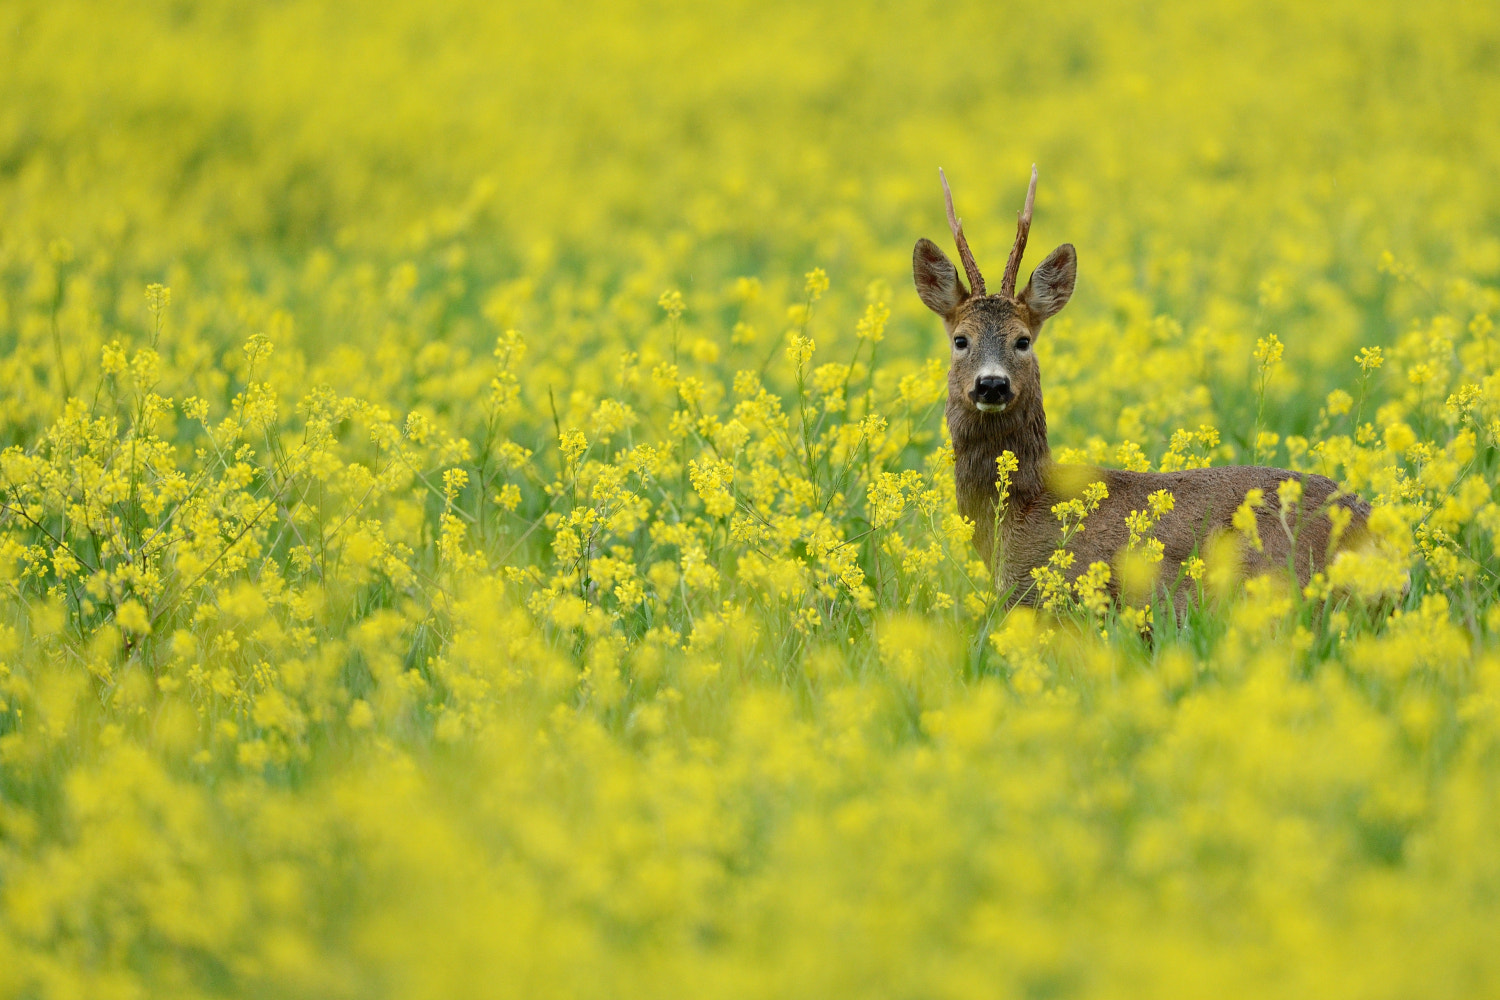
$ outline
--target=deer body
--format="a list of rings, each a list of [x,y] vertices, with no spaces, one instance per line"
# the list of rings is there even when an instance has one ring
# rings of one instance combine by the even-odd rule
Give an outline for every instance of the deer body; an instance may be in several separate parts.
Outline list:
[[[960,512],[975,523],[974,545],[1012,601],[1030,602],[1035,596],[1031,570],[1047,564],[1063,536],[1052,506],[1078,495],[1088,483],[1102,481],[1108,493],[1067,546],[1075,557],[1068,571],[1073,578],[1097,561],[1113,565],[1129,541],[1128,515],[1149,509],[1148,496],[1161,489],[1172,493],[1175,507],[1160,517],[1152,533],[1165,548],[1156,583],[1160,590],[1179,591],[1182,565],[1216,533],[1233,531],[1233,517],[1252,489],[1262,491],[1264,501],[1255,512],[1261,548],[1241,543],[1242,567],[1249,574],[1291,567],[1302,585],[1332,557],[1333,550],[1362,536],[1371,509],[1362,499],[1340,492],[1337,483],[1325,477],[1260,466],[1233,466],[1158,473],[1057,465],[1051,459],[1039,372],[1032,346],[1045,320],[1062,308],[1073,293],[1077,258],[1072,245],[1061,245],[1037,267],[1022,294],[1014,295],[1015,279],[1029,226],[1035,179],[1035,170],[1000,294],[988,295],[948,198],[949,218],[973,291],[965,288],[950,260],[930,240],[919,240],[914,253],[914,279],[922,301],[943,318],[952,351],[946,416],[954,449],[956,494]],[[998,492],[997,459],[1008,451],[1018,460],[1003,502]],[[1277,489],[1290,478],[1301,482],[1301,500],[1283,515]],[[1327,511],[1335,504],[1348,511],[1348,524],[1339,532]]]

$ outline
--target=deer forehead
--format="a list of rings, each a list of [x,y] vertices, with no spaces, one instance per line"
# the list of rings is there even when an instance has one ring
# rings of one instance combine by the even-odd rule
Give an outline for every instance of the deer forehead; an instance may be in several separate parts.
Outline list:
[[[1025,306],[1015,301],[997,295],[972,298],[962,306],[953,330],[955,335],[961,333],[975,339],[1007,338],[1029,332],[1029,313]]]

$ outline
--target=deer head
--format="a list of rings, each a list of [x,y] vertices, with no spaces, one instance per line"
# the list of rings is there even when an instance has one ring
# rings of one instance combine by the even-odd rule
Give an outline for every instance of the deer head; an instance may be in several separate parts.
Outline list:
[[[914,250],[913,267],[916,289],[923,302],[943,319],[951,350],[949,377],[950,409],[956,406],[981,414],[995,414],[1040,400],[1040,376],[1032,347],[1044,321],[1056,313],[1069,301],[1076,279],[1076,252],[1071,244],[1060,245],[1033,272],[1025,289],[1016,297],[1014,289],[1031,222],[1037,176],[1034,166],[1024,208],[1020,214],[1017,233],[998,294],[986,294],[984,280],[965,239],[945,176],[940,170],[950,226],[972,290],[967,289],[949,258],[931,240],[919,239]]]

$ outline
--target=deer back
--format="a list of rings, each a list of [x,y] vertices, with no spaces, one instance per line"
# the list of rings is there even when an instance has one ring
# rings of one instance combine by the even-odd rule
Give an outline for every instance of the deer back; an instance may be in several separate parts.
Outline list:
[[[1249,575],[1290,568],[1304,587],[1314,573],[1324,570],[1337,549],[1354,544],[1364,536],[1371,507],[1361,498],[1343,491],[1328,477],[1260,466],[1232,466],[1157,473],[1056,465],[1044,476],[1049,486],[1028,505],[1010,504],[998,526],[997,582],[1028,602],[1032,569],[1046,563],[1059,542],[1061,528],[1051,506],[1079,495],[1088,483],[1101,480],[1109,493],[1067,546],[1075,557],[1067,575],[1074,578],[1099,561],[1117,570],[1131,539],[1127,519],[1134,512],[1150,510],[1150,495],[1164,489],[1173,496],[1174,507],[1162,515],[1149,535],[1163,543],[1163,558],[1156,572],[1158,590],[1177,591],[1183,581],[1182,565],[1193,556],[1208,556],[1214,536],[1229,536],[1242,573]],[[1259,548],[1233,524],[1235,515],[1252,489],[1261,491],[1261,503],[1254,510]],[[1283,510],[1279,488],[1288,479],[1301,483],[1301,497]],[[1338,533],[1330,510],[1336,506],[1348,511],[1347,525]]]

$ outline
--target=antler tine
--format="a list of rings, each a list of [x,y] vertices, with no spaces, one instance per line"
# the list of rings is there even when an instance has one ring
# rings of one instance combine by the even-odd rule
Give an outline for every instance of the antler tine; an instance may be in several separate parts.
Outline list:
[[[961,222],[956,215],[950,188],[943,170],[939,168],[940,178],[944,192],[948,220],[964,267],[975,297],[986,295],[984,279],[975,260],[962,230]]]
[[[1001,285],[1001,294],[1009,299],[1014,297],[1019,268],[1025,248],[1032,218],[1037,181],[1037,167],[1033,164],[1028,191],[1026,197],[1023,211],[1019,215],[1016,239],[1007,262]]]

